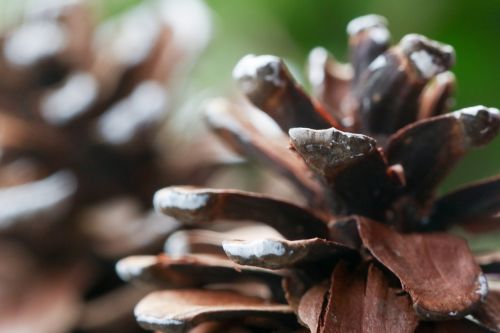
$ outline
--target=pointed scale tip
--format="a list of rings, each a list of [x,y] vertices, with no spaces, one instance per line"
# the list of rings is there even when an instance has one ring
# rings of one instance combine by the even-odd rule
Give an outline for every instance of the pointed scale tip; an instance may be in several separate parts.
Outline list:
[[[367,153],[376,148],[376,142],[373,138],[360,134],[355,134],[338,130],[332,127],[332,128],[321,130],[317,130],[306,128],[292,128],[289,130],[289,134],[293,147],[299,151],[301,150],[300,147],[304,147],[309,151],[313,150],[313,145],[317,145],[324,146],[325,149],[336,150],[340,150],[348,152],[352,155],[357,155]]]
[[[238,62],[233,71],[233,78],[238,82],[243,93],[250,94],[259,93],[263,88],[263,84],[266,87],[272,86],[277,87],[282,87],[286,85],[286,80],[284,77],[284,65],[281,59],[275,56],[269,55],[263,55],[259,56],[251,55],[247,55]]]
[[[465,132],[467,135],[467,143],[473,146],[482,146],[488,143],[496,137],[500,130],[500,111],[495,108],[490,108],[483,106],[476,106],[462,109],[453,113],[452,114],[462,122]]]
[[[323,130],[316,130],[305,128],[292,128],[289,132],[292,146],[305,160],[308,165],[322,174],[328,171],[326,169],[331,169],[367,155],[376,149],[376,141],[372,138],[364,135],[345,132],[336,129],[332,128]]]
[[[168,215],[175,217],[183,217],[187,219],[190,211],[194,213],[203,209],[209,204],[210,195],[194,188],[186,186],[188,187],[167,187],[156,192],[154,196],[153,203],[156,211]],[[185,214],[180,214],[180,212],[185,212]]]
[[[265,239],[257,239],[259,240],[245,241],[238,240],[224,241],[222,243],[223,250],[229,258],[240,263],[252,258],[271,257],[280,257],[287,254],[287,249],[283,243],[283,240]]]
[[[492,118],[498,118],[500,117],[500,113],[499,109],[492,107],[487,107],[483,105],[476,105],[478,106],[469,107],[459,110],[460,113],[467,114],[474,116],[475,116],[480,112],[485,112],[491,115]]]
[[[291,128],[288,133],[289,133],[290,138],[294,146],[299,143],[303,141],[306,138],[310,137],[314,131],[314,130],[306,128]]]
[[[424,36],[416,34],[408,34],[402,38],[399,44],[403,52],[410,60],[413,65],[424,78],[429,79],[438,74],[450,69],[455,63],[455,51],[452,46],[431,40]]]

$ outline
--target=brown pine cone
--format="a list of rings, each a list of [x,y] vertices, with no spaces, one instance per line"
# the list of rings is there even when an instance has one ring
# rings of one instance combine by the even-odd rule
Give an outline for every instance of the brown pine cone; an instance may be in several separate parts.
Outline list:
[[[498,273],[498,255],[475,257],[465,240],[447,232],[452,226],[489,233],[499,228],[500,198],[500,180],[498,176],[437,197],[436,189],[445,176],[470,149],[486,145],[499,133],[500,114],[497,109],[478,106],[447,113],[455,79],[449,71],[454,62],[454,48],[414,34],[403,37],[397,45],[391,47],[385,19],[371,14],[354,20],[348,26],[351,65],[340,65],[321,48],[311,53],[309,70],[316,99],[310,98],[293,79],[283,61],[273,56],[246,56],[235,66],[234,75],[239,87],[253,105],[269,115],[284,132],[278,135],[250,113],[227,101],[217,100],[208,107],[207,120],[216,133],[233,149],[272,168],[292,181],[305,197],[307,204],[301,206],[265,195],[235,190],[186,187],[168,187],[157,192],[154,199],[156,210],[175,218],[189,229],[174,234],[166,241],[164,254],[124,258],[116,267],[123,280],[169,289],[150,293],[135,307],[135,316],[142,328],[169,332],[212,332],[210,325],[220,325],[218,331],[268,332],[297,330],[319,332],[500,332],[500,293],[493,273]]]

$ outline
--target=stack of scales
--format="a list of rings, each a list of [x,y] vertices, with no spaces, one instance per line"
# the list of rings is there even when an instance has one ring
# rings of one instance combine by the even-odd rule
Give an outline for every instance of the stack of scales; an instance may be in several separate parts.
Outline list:
[[[166,241],[165,252],[156,256],[130,256],[117,263],[117,271],[124,280],[167,290],[154,291],[139,302],[135,309],[136,318],[142,328],[170,332],[477,332],[500,332],[500,289],[494,275],[499,266],[494,264],[495,256],[474,256],[465,240],[446,232],[453,226],[489,232],[499,228],[500,178],[496,177],[469,185],[437,198],[436,189],[445,176],[470,149],[485,145],[499,133],[500,114],[497,109],[478,106],[447,113],[454,86],[454,76],[448,71],[454,62],[454,48],[414,34],[404,36],[398,44],[391,47],[385,19],[372,15],[353,20],[348,27],[351,65],[338,64],[324,49],[315,49],[310,55],[309,72],[316,99],[311,99],[293,79],[282,60],[273,56],[245,56],[232,72],[241,90],[255,106],[269,115],[282,129],[281,137],[262,129],[272,128],[253,121],[255,117],[244,108],[225,100],[217,100],[207,105],[207,120],[215,132],[233,149],[272,168],[295,184],[307,201],[301,206],[262,194],[239,191],[189,187],[168,187],[157,192],[154,201],[157,211],[175,218],[189,228],[175,233]],[[233,228],[225,231],[219,226],[232,221]]]
[[[114,273],[114,260],[133,253],[158,252],[165,236],[174,228],[174,223],[151,213],[151,199],[155,191],[176,181],[193,181],[204,166],[196,165],[180,174],[171,171],[166,151],[157,148],[156,141],[166,117],[183,85],[183,80],[210,38],[210,14],[204,4],[197,0],[147,1],[95,28],[89,5],[76,1],[32,1],[19,25],[7,29],[0,38],[0,206],[0,332],[132,332],[140,330],[131,314],[133,306],[144,293],[122,283]]]

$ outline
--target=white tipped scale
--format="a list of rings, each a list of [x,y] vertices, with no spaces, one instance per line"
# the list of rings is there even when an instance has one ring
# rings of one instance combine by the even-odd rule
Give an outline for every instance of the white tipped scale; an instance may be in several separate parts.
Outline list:
[[[70,204],[71,199],[77,190],[77,178],[69,171],[60,171],[46,178],[29,183],[11,187],[0,189],[0,201],[2,208],[0,211],[0,229],[6,229],[19,223],[32,222],[45,219],[51,221],[56,218],[63,215],[67,210]]]
[[[288,133],[289,133],[290,138],[294,144],[301,142],[303,138],[310,136],[310,135],[313,130],[306,128],[291,128]]]
[[[323,130],[316,130],[305,128],[296,128],[290,129],[289,133],[292,145],[297,152],[304,160],[309,167],[325,177],[338,167],[355,161],[373,153],[376,154],[376,143],[375,139],[364,135],[345,132],[336,129],[332,128]]]
[[[351,250],[344,246],[337,243],[318,238],[304,239],[294,241],[282,239],[262,239],[247,241],[234,240],[230,241],[223,241],[222,246],[227,256],[233,261],[241,265],[247,265],[270,269],[279,269],[288,268],[308,262],[318,261],[341,253],[345,254]]]
[[[169,209],[181,209],[190,211],[200,209],[206,206],[211,195],[205,193],[201,193],[190,187],[169,187],[157,191],[154,196],[153,203],[156,210],[164,213],[169,211]]]
[[[213,252],[220,253],[222,250],[222,242],[234,239],[246,240],[247,241],[261,239],[264,237],[271,237],[278,239],[283,238],[276,230],[268,226],[261,224],[250,224],[234,228],[228,231],[220,232],[205,229],[181,230],[175,232],[169,236],[164,245],[164,252],[171,256],[178,256],[195,253],[204,253],[208,254]]]
[[[126,145],[133,142],[145,131],[150,127],[162,120],[165,115],[168,111],[169,97],[163,86],[154,81],[150,80],[141,83],[133,90],[129,96],[112,105],[111,108],[99,117],[95,129],[99,138],[105,143],[118,146],[122,145]]]
[[[437,54],[440,53],[449,57],[449,61],[453,64],[455,60],[455,52],[454,48],[450,45],[439,42],[428,38],[422,35],[413,33],[405,35],[401,40],[399,44],[404,53],[409,53],[417,49],[427,48],[433,51]]]
[[[246,259],[268,257],[273,256],[278,257],[282,256],[286,254],[287,250],[280,240],[264,239],[260,240],[257,240],[245,242],[243,241],[223,241],[222,244],[224,250],[229,257],[234,258],[239,258]]]
[[[472,147],[482,146],[488,143],[496,137],[500,129],[500,113],[498,109],[494,108],[490,108],[483,106],[475,106],[462,109],[448,114],[449,115],[456,118],[461,124],[463,128],[466,145]]]
[[[373,150],[376,146],[376,141],[371,137],[364,135],[341,131],[332,127],[332,128],[322,130],[318,130],[306,128],[291,128],[289,131],[289,135],[294,146],[296,148],[301,145],[315,144],[327,146],[331,148],[336,145],[349,151],[350,144],[357,144],[356,146],[366,152]],[[360,143],[364,143],[361,146]]]
[[[364,30],[375,27],[385,27],[389,24],[386,18],[382,16],[374,14],[370,14],[368,15],[362,16],[354,19],[349,22],[347,26],[347,32],[350,36],[355,35]]]
[[[142,314],[142,307],[144,307],[141,302],[134,309],[134,313],[136,320],[139,324],[145,325],[146,329],[153,327],[157,328],[158,327],[163,327],[165,326],[169,328],[169,332],[176,333],[180,333],[185,332],[185,323],[179,320],[163,317],[160,318],[153,316]],[[141,307],[138,306],[141,305]]]
[[[425,78],[429,79],[438,74],[442,70],[440,66],[434,63],[431,54],[425,50],[416,51],[411,53],[410,58]]]
[[[271,83],[276,86],[283,86],[287,83],[281,77],[280,72],[283,65],[282,60],[278,57],[271,55],[264,55],[258,56],[251,54],[245,56],[238,62],[233,71],[233,78],[240,82],[242,90],[246,92],[250,90],[254,90],[254,84],[260,81],[263,81]],[[249,84],[244,84],[246,82]]]
[[[65,124],[89,110],[97,100],[99,92],[99,84],[97,80],[91,73],[78,71],[75,73],[71,74],[60,88],[52,91],[43,97],[41,104],[41,113],[46,121],[56,126]]]
[[[384,17],[377,15],[372,14],[360,17],[355,19],[350,22],[347,27],[347,31],[348,35],[352,38],[356,38],[357,35],[365,31],[369,31],[369,36],[371,41],[379,45],[384,45],[389,44],[391,36],[389,31],[387,28],[388,22]]]
[[[455,64],[455,51],[452,46],[431,40],[424,36],[416,34],[408,34],[401,39],[399,46],[403,52],[407,56],[413,65],[425,79],[431,79],[432,77],[449,69]]]
[[[67,44],[68,40],[67,31],[63,28],[61,24],[56,21],[50,20],[39,20],[25,24],[8,35],[3,46],[3,54],[9,64],[21,67],[26,67],[34,64],[42,60],[50,57],[62,51]]]
[[[156,256],[145,255],[143,256],[132,256],[119,260],[115,266],[115,270],[117,274],[123,281],[128,282],[135,280],[141,277],[147,269],[154,265],[157,261]]]
[[[378,44],[382,45],[387,44],[390,42],[390,38],[391,36],[388,30],[384,27],[378,27],[371,30],[370,36],[372,40],[373,41]]]
[[[164,22],[172,28],[174,41],[177,47],[186,51],[187,55],[196,55],[207,46],[212,36],[213,27],[212,24],[212,13],[206,4],[201,0],[163,0],[159,2],[159,12]]]
[[[452,113],[455,117],[459,118],[461,114],[465,114],[473,116],[478,116],[476,115],[480,112],[487,112],[493,115],[499,116],[500,115],[500,111],[496,108],[492,108],[481,105],[470,107],[469,107],[461,109]]]

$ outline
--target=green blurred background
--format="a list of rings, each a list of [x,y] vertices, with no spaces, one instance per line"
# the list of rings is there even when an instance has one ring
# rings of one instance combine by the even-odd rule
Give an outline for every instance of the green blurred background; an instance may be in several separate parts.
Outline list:
[[[457,63],[454,70],[458,80],[458,85],[455,108],[481,104],[500,108],[500,0],[377,0],[332,1],[325,0],[205,0],[213,12],[215,27],[213,41],[192,74],[190,90],[194,96],[206,97],[231,94],[234,90],[231,74],[232,69],[240,57],[248,53],[278,55],[285,59],[298,79],[304,83],[304,64],[309,50],[316,46],[324,46],[339,59],[345,60],[347,40],[345,28],[350,19],[364,14],[373,13],[383,15],[389,20],[393,41],[397,42],[405,34],[415,32],[455,46],[457,56]],[[474,151],[459,165],[443,186],[444,191],[469,181],[493,175],[500,171],[500,138],[486,148]],[[90,0],[102,9],[102,16],[112,16],[141,0]],[[5,20],[15,8],[21,6],[23,0],[0,0],[1,5],[0,19]]]

